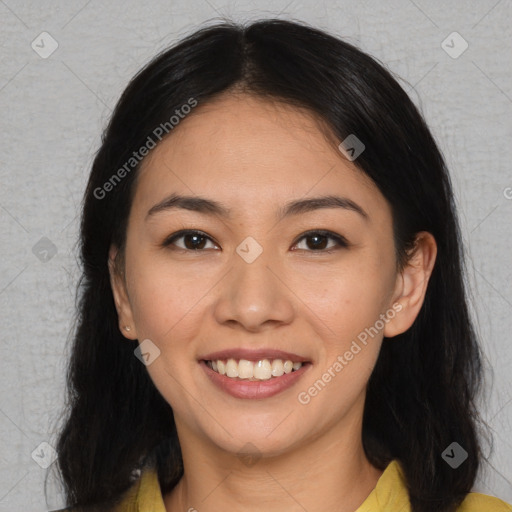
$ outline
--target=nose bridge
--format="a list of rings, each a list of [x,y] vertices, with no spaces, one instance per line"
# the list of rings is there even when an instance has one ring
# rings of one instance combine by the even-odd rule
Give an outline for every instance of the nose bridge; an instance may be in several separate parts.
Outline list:
[[[269,282],[273,275],[269,268],[272,262],[271,251],[268,247],[264,250],[262,246],[256,240],[251,237],[247,237],[236,249],[236,256],[234,259],[234,273],[236,276],[234,292],[244,296],[250,297],[251,295],[263,297],[262,293],[273,288],[273,284]]]
[[[271,249],[265,248],[254,237],[247,237],[237,246],[234,254],[232,271],[227,275],[222,287],[221,295],[216,305],[215,312],[218,321],[222,323],[230,322],[239,324],[250,330],[256,330],[270,321],[281,323],[290,322],[293,315],[293,306],[290,295],[280,279],[276,275],[279,271],[280,266],[272,256]]]

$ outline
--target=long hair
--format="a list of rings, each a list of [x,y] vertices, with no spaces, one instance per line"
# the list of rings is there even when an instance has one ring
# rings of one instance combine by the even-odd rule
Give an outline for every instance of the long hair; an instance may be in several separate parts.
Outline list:
[[[156,468],[163,493],[173,488],[183,474],[182,459],[171,408],[157,390],[134,352],[138,342],[125,339],[120,332],[109,278],[108,249],[113,242],[123,253],[128,218],[140,164],[130,160],[158,126],[168,122],[171,116],[192,98],[200,105],[234,89],[309,110],[322,120],[333,137],[340,142],[353,133],[365,144],[365,150],[354,162],[377,186],[391,205],[397,262],[403,266],[416,233],[423,230],[432,233],[439,249],[423,305],[411,329],[392,339],[385,339],[368,385],[363,422],[363,445],[369,461],[382,470],[391,459],[399,460],[404,470],[413,512],[453,511],[472,488],[482,455],[478,434],[479,420],[476,401],[481,381],[481,355],[468,309],[462,245],[450,180],[443,157],[417,108],[397,81],[381,64],[346,41],[303,23],[270,19],[244,25],[226,21],[198,30],[157,56],[132,79],[115,107],[94,160],[83,202],[80,232],[81,277],[77,291],[77,319],[68,371],[66,414],[57,442],[58,466],[68,504],[88,510],[115,503],[132,484],[135,470],[147,464]],[[442,459],[443,451],[454,441],[465,449],[469,458],[455,470]]]

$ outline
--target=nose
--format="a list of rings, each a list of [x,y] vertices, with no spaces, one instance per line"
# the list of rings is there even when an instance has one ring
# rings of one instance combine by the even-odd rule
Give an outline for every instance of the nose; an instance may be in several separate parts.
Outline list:
[[[293,292],[286,286],[283,271],[277,261],[270,262],[266,255],[266,250],[255,260],[249,263],[237,254],[234,255],[232,267],[220,284],[220,292],[214,308],[214,312],[217,322],[231,327],[253,332],[288,324],[292,322],[295,312],[293,300]]]

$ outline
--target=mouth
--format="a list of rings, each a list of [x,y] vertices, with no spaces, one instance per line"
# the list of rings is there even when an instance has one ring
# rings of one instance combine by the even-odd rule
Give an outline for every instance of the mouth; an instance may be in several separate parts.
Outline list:
[[[202,356],[198,361],[209,380],[216,388],[236,398],[251,399],[262,399],[271,397],[295,385],[312,366],[312,361],[296,354],[272,349],[251,350],[245,349],[237,349],[218,352]]]
[[[246,359],[238,359],[230,358],[228,359],[204,360],[205,364],[216,373],[223,375],[231,379],[254,381],[264,381],[279,377],[299,370],[307,362],[297,361],[293,361],[290,359],[279,359],[281,358],[272,359],[266,358],[253,361]]]

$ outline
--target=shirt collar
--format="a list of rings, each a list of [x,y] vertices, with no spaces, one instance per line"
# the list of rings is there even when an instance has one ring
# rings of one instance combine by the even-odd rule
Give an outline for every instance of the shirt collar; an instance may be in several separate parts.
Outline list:
[[[380,477],[375,487],[355,512],[377,512],[391,509],[395,512],[411,512],[402,469],[398,461],[394,459],[386,468]],[[129,490],[120,505],[116,508],[115,512],[166,512],[156,469],[151,467],[143,469],[140,477]]]

